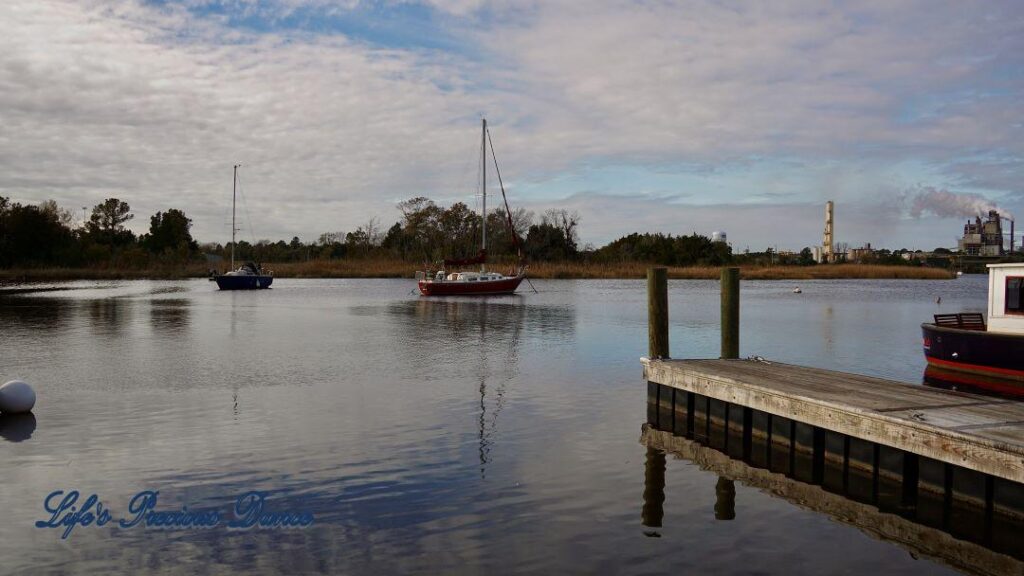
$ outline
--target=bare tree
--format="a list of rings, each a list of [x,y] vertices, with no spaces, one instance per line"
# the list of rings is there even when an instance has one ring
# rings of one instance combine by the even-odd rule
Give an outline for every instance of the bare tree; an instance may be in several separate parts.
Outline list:
[[[366,234],[366,238],[369,246],[376,247],[380,246],[383,240],[383,233],[380,226],[379,218],[373,216],[364,226],[364,230]]]
[[[74,220],[74,216],[71,210],[60,208],[54,199],[43,201],[39,206],[40,211],[45,214],[53,217],[62,225],[68,228],[71,228]]]
[[[321,246],[328,246],[328,245],[344,243],[345,237],[344,232],[339,231],[335,232],[326,232],[320,235],[316,243]]]
[[[578,244],[578,236],[577,227],[581,219],[578,213],[574,211],[570,213],[567,209],[550,209],[545,211],[541,218],[542,224],[551,225],[561,230],[566,240],[574,249]]]

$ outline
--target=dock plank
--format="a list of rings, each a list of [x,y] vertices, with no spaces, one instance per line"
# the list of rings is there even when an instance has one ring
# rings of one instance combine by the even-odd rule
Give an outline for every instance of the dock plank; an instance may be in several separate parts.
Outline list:
[[[643,360],[645,380],[751,408],[1018,482],[1024,481],[1024,403],[960,392],[908,384],[872,377],[779,363],[741,360]]]

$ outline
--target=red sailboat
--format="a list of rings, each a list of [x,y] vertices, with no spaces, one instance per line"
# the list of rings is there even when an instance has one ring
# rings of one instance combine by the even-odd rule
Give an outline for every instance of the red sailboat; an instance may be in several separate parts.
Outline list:
[[[482,237],[481,248],[476,256],[463,259],[445,259],[441,270],[416,272],[420,293],[429,296],[462,295],[496,295],[513,293],[525,278],[527,268],[523,262],[521,247],[515,231],[492,145],[491,152],[502,193],[508,226],[519,260],[518,266],[508,275],[486,270],[487,252],[487,201],[486,178],[487,150],[490,139],[486,119],[482,119],[482,156],[481,160],[482,180]],[[448,272],[449,267],[477,265],[481,265],[479,271]]]

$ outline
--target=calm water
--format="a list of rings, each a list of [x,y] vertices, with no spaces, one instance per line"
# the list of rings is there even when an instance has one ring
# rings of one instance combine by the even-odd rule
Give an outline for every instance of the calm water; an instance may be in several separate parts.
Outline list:
[[[841,573],[932,574],[951,569],[737,482],[735,519],[715,520],[716,476],[685,460],[669,458],[661,538],[645,537],[641,516],[646,448],[637,441],[646,415],[646,390],[637,358],[646,353],[645,287],[642,281],[533,281],[540,293],[498,298],[430,300],[408,294],[413,282],[397,280],[278,280],[271,291],[226,294],[207,281],[66,283],[68,290],[0,297],[0,382],[19,377],[31,382],[39,395],[34,425],[0,420],[0,572],[7,573],[556,573]],[[804,281],[798,296],[787,282],[743,282],[741,354],[920,383],[924,367],[918,326],[936,311],[984,310],[986,278],[966,277],[953,281]],[[35,528],[46,494],[59,489],[96,493],[117,517],[126,515],[129,498],[141,490],[160,490],[159,510],[228,508],[248,490],[268,491],[268,508],[313,511],[316,524],[306,529],[247,531],[77,527],[65,541],[56,530]],[[670,287],[672,356],[715,357],[718,350],[718,295],[716,282],[672,281]]]

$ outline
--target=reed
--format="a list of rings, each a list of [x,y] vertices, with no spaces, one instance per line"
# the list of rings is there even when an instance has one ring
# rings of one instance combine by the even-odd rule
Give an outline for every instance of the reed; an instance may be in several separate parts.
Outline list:
[[[843,264],[839,265],[799,266],[741,267],[741,278],[749,280],[867,279],[948,279],[953,277],[953,272],[943,269],[901,266]],[[204,263],[192,263],[186,265],[164,266],[138,269],[101,267],[91,268],[52,268],[0,270],[0,282],[29,282],[89,279],[173,279],[206,277],[211,265]],[[421,265],[394,259],[339,259],[289,263],[264,264],[279,278],[412,278]],[[614,263],[556,262],[542,262],[529,265],[530,278],[556,279],[644,279],[651,264],[634,262]],[[721,267],[700,266],[696,267],[668,267],[668,277],[674,279],[719,279]],[[509,264],[493,264],[491,269],[508,272]]]
[[[837,265],[803,266],[775,266],[767,267],[751,266],[741,267],[741,277],[750,280],[797,280],[820,279],[949,279],[954,277],[954,273],[944,269],[903,266],[841,264]],[[530,265],[530,276],[536,278],[584,279],[589,278],[614,279],[621,278],[645,278],[650,264],[640,263],[596,264],[565,262],[561,263],[541,263]],[[688,267],[668,267],[668,277],[674,279],[719,279],[722,267],[702,266]]]

